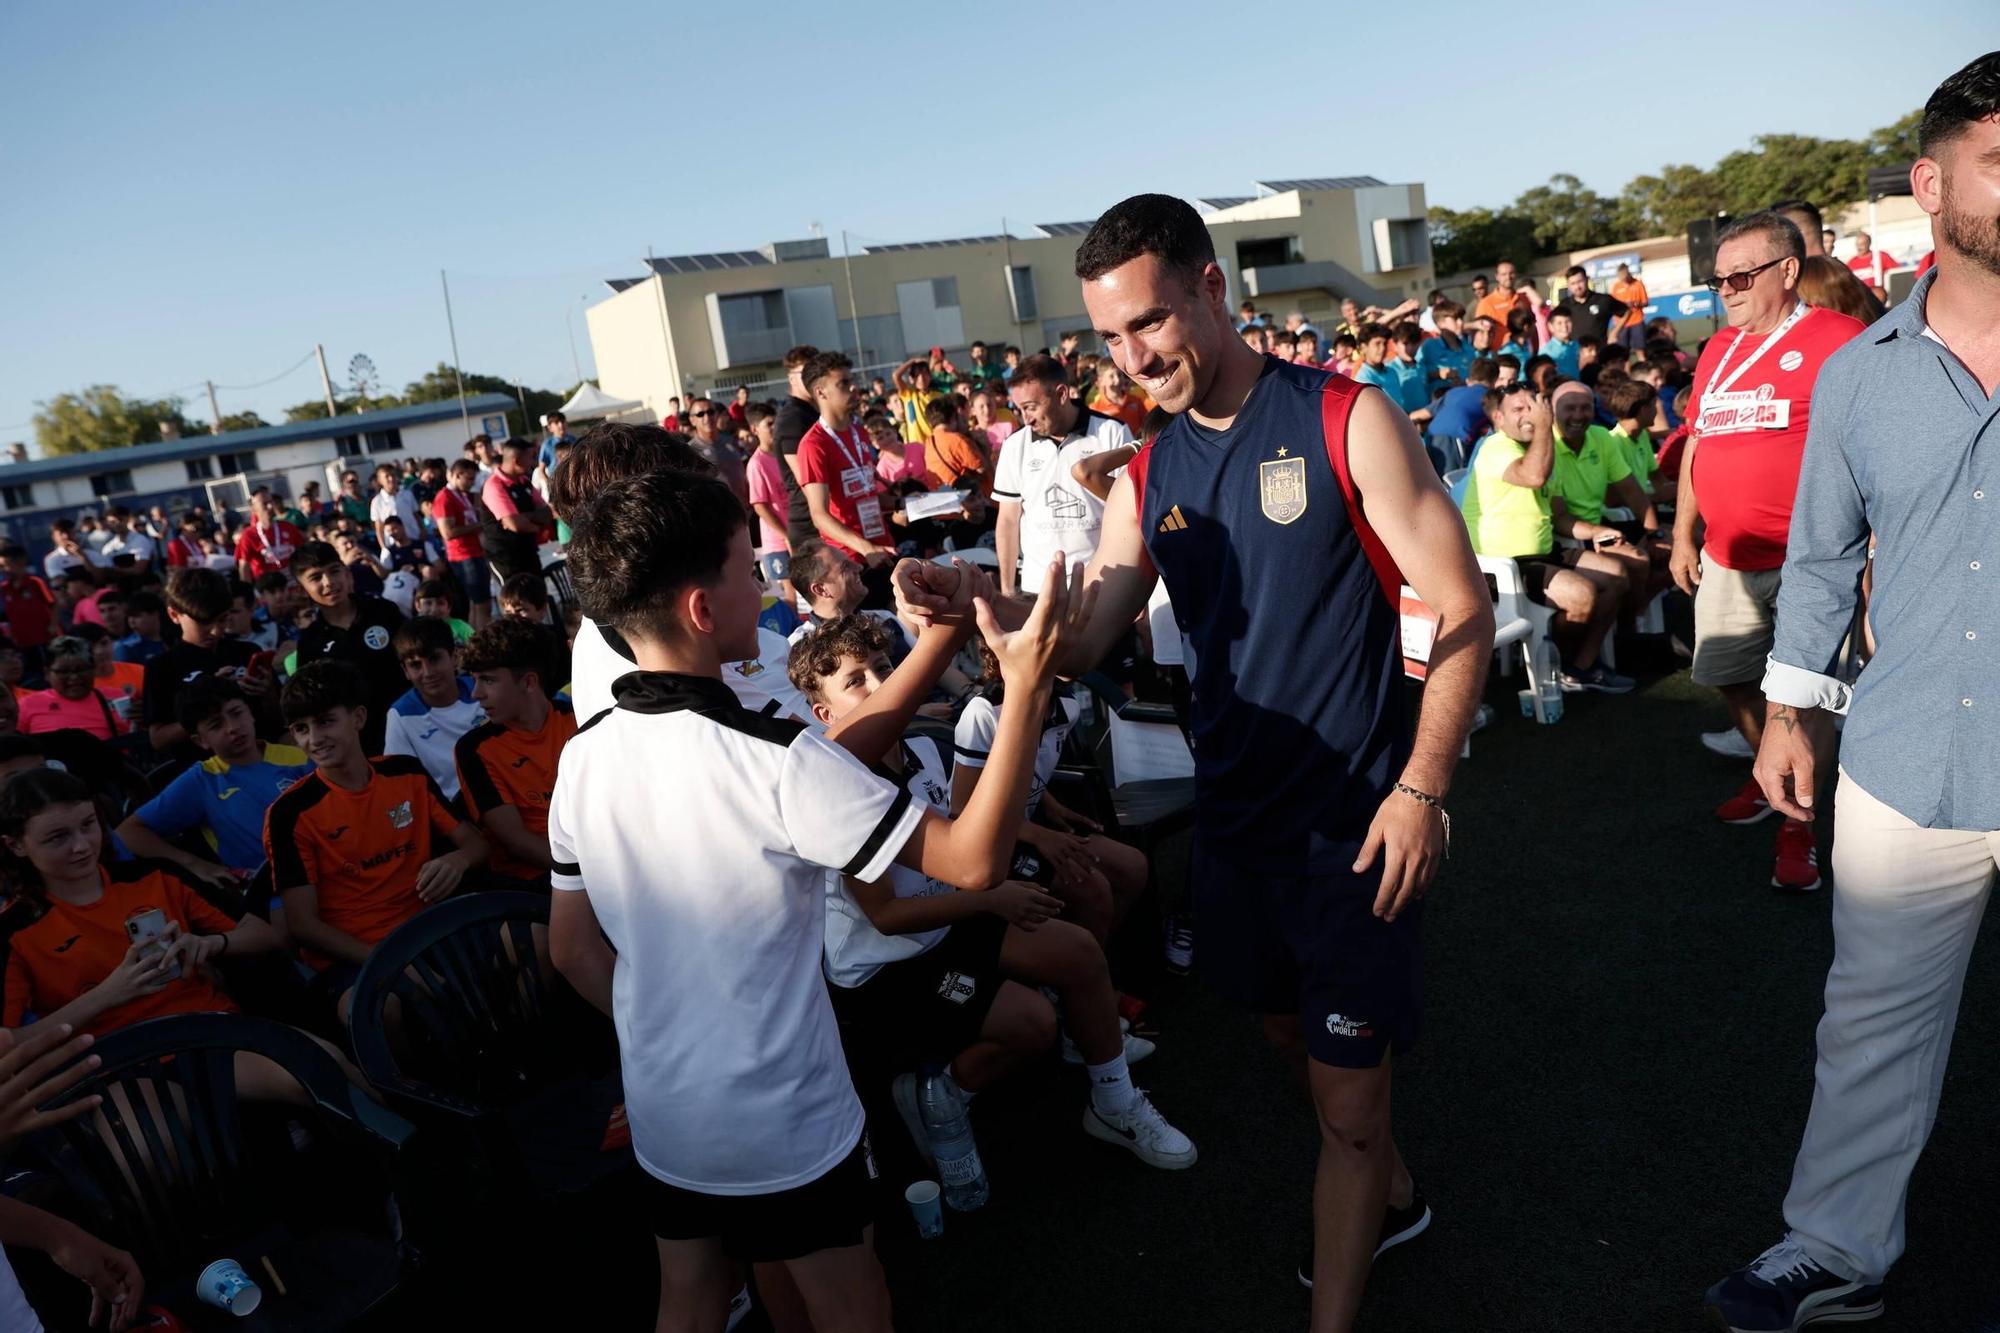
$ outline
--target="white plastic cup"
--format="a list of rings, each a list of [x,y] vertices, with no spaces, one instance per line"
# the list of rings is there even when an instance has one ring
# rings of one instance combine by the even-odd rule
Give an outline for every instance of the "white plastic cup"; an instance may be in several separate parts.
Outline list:
[[[943,1223],[940,1186],[936,1181],[920,1180],[909,1185],[905,1191],[905,1198],[914,1219],[920,1239],[934,1239],[942,1235]]]
[[[239,1317],[246,1317],[254,1312],[261,1303],[261,1289],[234,1259],[215,1260],[203,1270],[196,1284],[199,1299]]]

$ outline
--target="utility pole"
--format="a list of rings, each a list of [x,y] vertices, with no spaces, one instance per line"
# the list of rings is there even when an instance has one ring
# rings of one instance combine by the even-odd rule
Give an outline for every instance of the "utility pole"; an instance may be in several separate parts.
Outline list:
[[[678,376],[678,367],[669,330],[668,317],[663,274],[654,263],[653,247],[649,245],[647,251],[647,267],[655,286],[663,355],[666,365],[666,378],[669,388],[669,396],[679,396],[684,390]],[[655,405],[655,411],[664,414],[664,402]]]
[[[316,343],[315,348],[325,401],[330,418],[339,416],[337,406],[329,375],[323,344]]]
[[[864,368],[861,363],[865,362],[865,352],[862,343],[857,304],[855,298],[847,231],[842,229],[843,265],[850,306],[850,318],[855,344],[855,361],[857,365],[857,371]]]
[[[215,387],[211,379],[205,382],[216,434],[222,433],[222,420],[216,398]]]
[[[514,385],[523,420],[523,436],[532,434],[531,428],[534,424],[531,420],[525,400],[525,395],[520,380],[516,378]]]
[[[574,307],[566,306],[565,313],[566,329],[568,333],[569,346],[572,354],[573,368],[576,384],[580,385],[584,379],[581,371],[580,360],[574,335],[573,322]]]
[[[452,354],[453,368],[463,427],[467,438],[472,435],[455,334],[455,322],[453,318],[446,272],[441,269],[440,274]]]

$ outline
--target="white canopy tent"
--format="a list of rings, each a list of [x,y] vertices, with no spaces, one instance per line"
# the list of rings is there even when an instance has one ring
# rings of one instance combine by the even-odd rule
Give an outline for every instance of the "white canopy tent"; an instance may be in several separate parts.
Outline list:
[[[573,422],[613,417],[646,410],[641,401],[617,399],[605,394],[593,383],[584,381],[561,409],[566,420]]]

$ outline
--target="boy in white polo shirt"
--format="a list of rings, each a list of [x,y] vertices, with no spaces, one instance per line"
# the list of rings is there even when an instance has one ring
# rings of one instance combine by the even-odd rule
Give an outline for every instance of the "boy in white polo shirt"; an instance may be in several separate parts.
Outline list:
[[[732,1289],[730,1259],[785,1265],[817,1328],[888,1331],[889,1294],[873,1252],[862,1107],[852,1088],[820,967],[825,876],[829,868],[874,881],[897,862],[964,889],[983,890],[1004,881],[1033,763],[1035,708],[1004,717],[984,783],[958,821],[944,819],[804,725],[748,712],[721,679],[722,665],[753,654],[761,602],[745,511],[728,486],[713,478],[662,470],[609,483],[577,515],[568,557],[585,614],[620,634],[639,668],[614,682],[615,706],[578,732],[562,755],[547,828],[554,861],[551,954],[572,985],[615,1019],[634,1151],[646,1173],[661,1270],[661,1328],[719,1328]],[[1054,656],[1087,617],[1092,599],[1057,578],[1053,562],[1034,615],[1018,634],[1002,635],[983,601],[977,615],[1013,688],[1046,705]],[[964,597],[947,622],[927,631],[909,659],[928,687],[968,631]]]

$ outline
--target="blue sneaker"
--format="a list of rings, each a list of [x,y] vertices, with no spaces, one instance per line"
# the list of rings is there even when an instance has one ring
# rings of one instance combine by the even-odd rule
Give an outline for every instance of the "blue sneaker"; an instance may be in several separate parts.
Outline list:
[[[1600,662],[1587,669],[1577,670],[1565,669],[1558,676],[1560,687],[1565,693],[1578,693],[1588,691],[1616,694],[1630,693],[1636,686],[1636,680],[1611,671]]]
[[[1752,1264],[1723,1279],[1707,1292],[1706,1308],[1730,1333],[1792,1333],[1820,1323],[1857,1323],[1876,1319],[1884,1312],[1880,1285],[1846,1280],[1819,1265],[1789,1236],[1761,1254]]]

